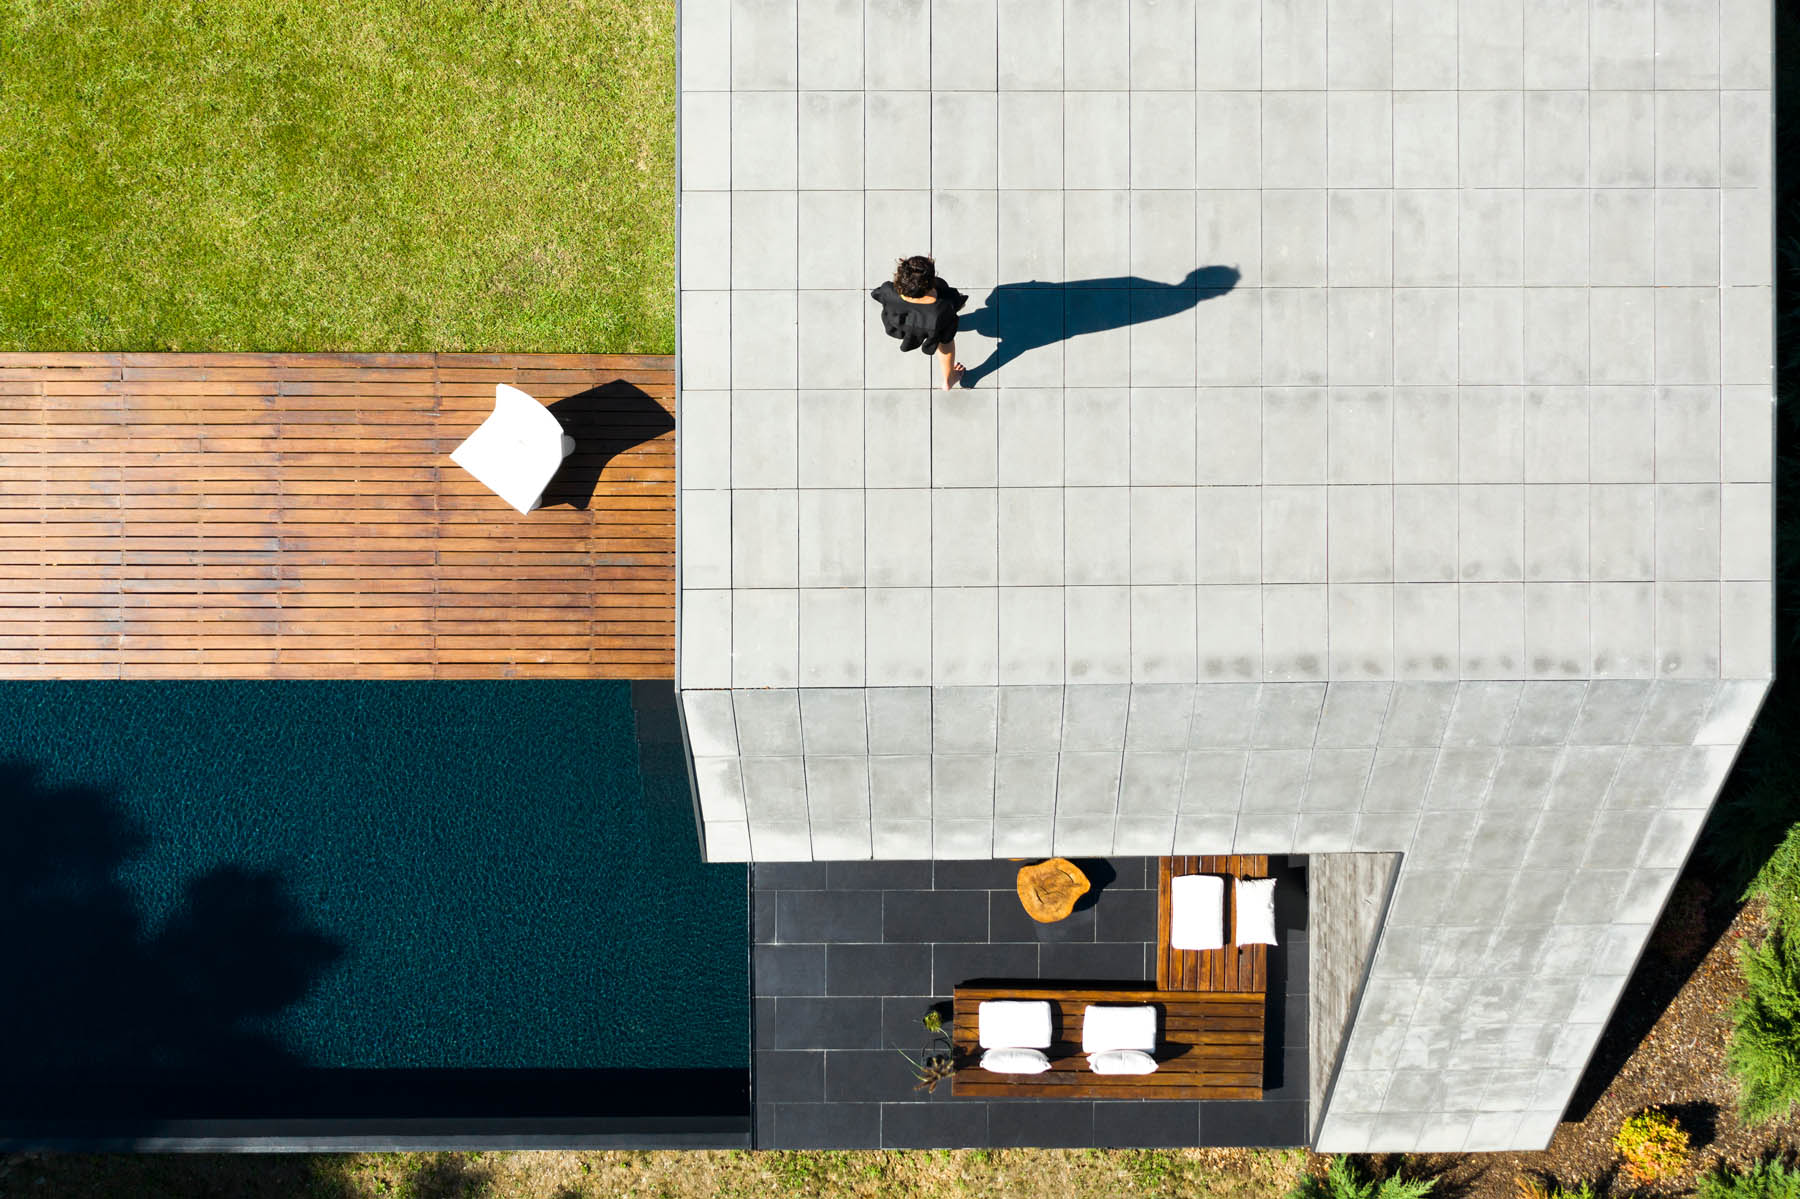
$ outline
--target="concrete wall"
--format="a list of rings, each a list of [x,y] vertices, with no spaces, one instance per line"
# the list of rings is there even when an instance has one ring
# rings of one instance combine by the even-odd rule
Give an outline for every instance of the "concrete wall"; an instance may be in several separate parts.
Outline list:
[[[1389,853],[1315,854],[1308,858],[1309,923],[1309,1136],[1315,1135],[1324,1111],[1326,1093],[1338,1065],[1341,1049],[1385,914],[1401,855]]]

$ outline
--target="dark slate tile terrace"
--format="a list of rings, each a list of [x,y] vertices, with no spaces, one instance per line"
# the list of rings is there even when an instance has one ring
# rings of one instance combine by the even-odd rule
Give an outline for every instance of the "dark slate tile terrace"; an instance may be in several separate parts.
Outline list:
[[[897,1047],[916,1055],[927,1039],[919,1019],[934,1004],[948,1004],[954,985],[977,978],[1145,981],[1154,979],[1155,861],[1141,857],[1080,862],[1096,887],[1067,921],[1042,926],[1024,914],[1014,889],[1019,862],[975,860],[757,864],[753,868],[755,1144],[765,1148],[1166,1147],[1189,1145],[1295,1145],[1305,1142],[1307,929],[1303,858],[1277,859],[1279,947],[1272,953],[1264,1100],[1255,1102],[955,1100],[946,1081],[933,1093],[918,1092]]]

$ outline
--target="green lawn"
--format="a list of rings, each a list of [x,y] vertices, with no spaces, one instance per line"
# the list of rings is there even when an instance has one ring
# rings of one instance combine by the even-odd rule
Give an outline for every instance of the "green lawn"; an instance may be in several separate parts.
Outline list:
[[[453,350],[671,352],[673,333],[674,9],[664,0],[0,0],[0,350]]]
[[[1284,1199],[1308,1160],[1302,1152],[1180,1149],[1176,1150],[1073,1150],[782,1152],[757,1153],[705,1151],[362,1154],[346,1155],[51,1155],[0,1159],[0,1199],[189,1199],[211,1195],[249,1199],[627,1199],[1094,1199]]]

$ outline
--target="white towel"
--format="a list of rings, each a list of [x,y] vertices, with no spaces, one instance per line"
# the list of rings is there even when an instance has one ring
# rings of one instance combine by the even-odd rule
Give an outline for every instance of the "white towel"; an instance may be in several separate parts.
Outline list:
[[[983,1048],[1026,1048],[1047,1049],[1051,1043],[1051,1013],[1048,1001],[1014,1001],[982,1001],[978,1008],[979,1045]]]
[[[1171,909],[1170,940],[1173,948],[1183,950],[1211,950],[1224,946],[1224,880],[1216,875],[1183,875],[1171,879]]]
[[[1271,878],[1256,880],[1237,879],[1234,886],[1236,918],[1235,942],[1240,945],[1257,944],[1273,945],[1277,943],[1274,912],[1275,880]]]
[[[1089,1055],[1089,1069],[1096,1074],[1142,1075],[1155,1072],[1157,1064],[1151,1054],[1138,1050],[1112,1050]]]
[[[1051,1068],[1051,1062],[1041,1050],[1021,1047],[988,1049],[984,1052],[980,1064],[980,1068],[991,1073],[1012,1074],[1035,1074],[1045,1072]]]
[[[1082,1052],[1091,1054],[1124,1049],[1153,1051],[1156,1043],[1156,1009],[1148,1005],[1088,1005],[1083,1014]]]

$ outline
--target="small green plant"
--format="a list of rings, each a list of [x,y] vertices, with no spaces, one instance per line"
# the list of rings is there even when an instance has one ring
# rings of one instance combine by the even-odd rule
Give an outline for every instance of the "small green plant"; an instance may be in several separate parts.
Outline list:
[[[1341,1155],[1332,1159],[1324,1176],[1304,1175],[1290,1193],[1289,1199],[1425,1199],[1434,1189],[1436,1180],[1429,1178],[1405,1178],[1396,1173],[1378,1179],[1354,1163],[1351,1157]]]
[[[903,1050],[897,1050],[911,1067],[915,1081],[915,1089],[931,1093],[935,1091],[935,1086],[953,1076],[954,1072],[953,1058],[949,1053],[929,1052],[916,1057]]]
[[[1597,1199],[1591,1183],[1584,1181],[1565,1186],[1549,1176],[1525,1175],[1516,1179],[1516,1188],[1519,1199]]]
[[[1726,1062],[1740,1083],[1739,1110],[1746,1122],[1759,1123],[1788,1112],[1800,1099],[1800,955],[1778,930],[1761,944],[1746,949],[1741,958],[1747,987],[1732,1011],[1733,1029]]]
[[[1696,1191],[1697,1199],[1800,1199],[1800,1169],[1790,1167],[1777,1160],[1770,1159],[1758,1163],[1747,1171],[1739,1172],[1721,1168],[1700,1178]]]
[[[1690,1136],[1674,1116],[1655,1106],[1636,1113],[1624,1120],[1613,1139],[1614,1148],[1623,1159],[1626,1171],[1636,1182],[1645,1183],[1665,1179],[1678,1172],[1686,1165],[1690,1150]]]
[[[1124,1165],[1138,1192],[1145,1195],[1162,1195],[1171,1191],[1179,1176],[1179,1164],[1173,1154],[1162,1150],[1126,1151],[1122,1156]]]
[[[939,1083],[951,1078],[954,1073],[953,1045],[944,1030],[940,1011],[934,1006],[926,1010],[920,1019],[927,1036],[927,1043],[916,1056],[902,1049],[895,1048],[911,1067],[916,1084],[914,1089],[932,1093]]]

